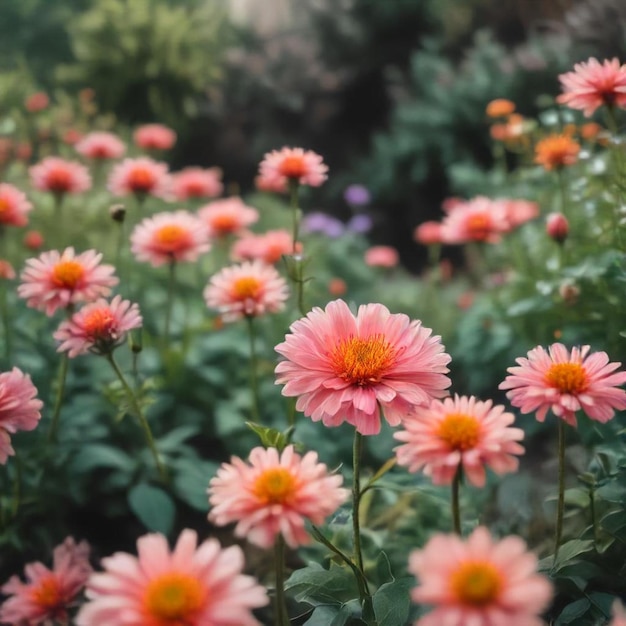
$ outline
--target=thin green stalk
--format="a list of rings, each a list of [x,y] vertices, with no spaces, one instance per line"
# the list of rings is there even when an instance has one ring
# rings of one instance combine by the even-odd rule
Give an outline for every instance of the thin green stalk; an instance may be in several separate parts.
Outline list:
[[[453,525],[453,529],[456,534],[460,536],[462,535],[461,528],[460,501],[460,487],[462,479],[462,466],[459,464],[452,483],[451,490],[451,505]]]
[[[260,404],[258,382],[258,362],[256,350],[256,330],[254,324],[254,320],[253,316],[249,315],[246,318],[248,327],[250,358],[250,384],[253,402],[252,407],[254,420],[258,422],[260,419]]]
[[[170,336],[170,327],[175,287],[175,276],[176,262],[173,258],[169,263],[168,283],[167,290],[167,298],[165,315],[164,334],[164,343],[167,344]]]
[[[285,545],[282,535],[279,534],[276,539],[274,550],[275,591],[275,620],[276,626],[289,626],[289,619],[284,588],[285,568]]]
[[[293,264],[292,268],[293,274],[293,279],[296,285],[296,299],[298,308],[302,315],[306,315],[304,303],[304,274],[303,259],[299,253],[298,249],[299,227],[301,212],[299,206],[299,184],[297,180],[291,180],[289,184],[290,194],[290,202],[293,223],[292,230],[292,256]]]
[[[21,502],[22,480],[22,467],[19,455],[15,452],[13,459],[13,465],[15,469],[15,474],[11,514],[14,519],[17,515]]]
[[[300,217],[299,200],[299,184],[297,180],[291,180],[289,184],[290,194],[290,204],[292,212],[292,237],[293,255],[297,255],[297,245],[299,234],[299,221]]]
[[[67,352],[64,352],[61,358],[57,382],[57,388],[50,428],[48,434],[48,440],[51,444],[56,441],[60,415],[64,397],[66,381],[69,364],[69,357]]]
[[[11,318],[7,300],[7,290],[6,279],[0,279],[0,315],[2,319],[4,339],[4,354],[7,366],[8,366],[12,363],[13,339],[13,335],[11,327]]]
[[[554,554],[554,565],[556,563],[561,542],[563,526],[564,510],[565,478],[565,446],[566,424],[560,417],[558,420],[558,488],[557,511]]]
[[[596,514],[595,505],[595,485],[591,485],[589,489],[589,504],[591,521],[593,537],[594,545],[598,539],[598,531]]]
[[[567,182],[564,168],[559,166],[556,170],[558,181],[561,207],[561,211],[564,216],[569,219],[568,199],[567,188]]]

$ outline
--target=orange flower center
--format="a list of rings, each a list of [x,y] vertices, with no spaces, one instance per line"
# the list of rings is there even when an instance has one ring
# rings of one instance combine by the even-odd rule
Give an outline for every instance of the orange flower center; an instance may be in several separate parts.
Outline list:
[[[31,599],[37,606],[49,613],[50,612],[62,608],[65,603],[65,599],[56,577],[52,573],[41,579],[38,584],[31,592]]]
[[[136,193],[147,193],[152,190],[156,182],[155,177],[152,171],[143,167],[137,167],[128,172],[127,184],[132,191]]]
[[[252,489],[254,495],[263,505],[276,504],[286,504],[292,497],[296,490],[296,482],[294,477],[288,469],[283,467],[277,467],[265,470],[256,479]]]
[[[55,169],[48,172],[46,179],[47,186],[50,191],[58,193],[63,193],[69,191],[72,186],[72,174],[66,169]]]
[[[115,329],[115,317],[108,308],[103,307],[92,311],[86,315],[83,321],[83,328],[87,336],[95,340],[110,340],[113,336]]]
[[[563,393],[570,394],[576,394],[584,392],[587,388],[588,384],[586,370],[581,364],[568,362],[566,363],[558,363],[551,365],[545,376],[545,380],[547,384]]]
[[[445,441],[451,449],[455,450],[464,451],[474,448],[478,443],[481,429],[479,421],[475,417],[464,414],[450,413],[444,417],[437,427],[436,434],[439,438]]]
[[[396,351],[386,340],[384,334],[376,334],[367,338],[351,337],[340,341],[334,348],[330,356],[331,365],[336,375],[349,383],[364,386],[378,383],[394,363]]]
[[[470,561],[461,564],[456,571],[452,572],[450,583],[453,594],[461,603],[477,607],[483,607],[497,600],[503,586],[502,576],[495,566],[488,562]]]
[[[481,214],[477,214],[469,216],[466,225],[468,231],[472,239],[479,240],[483,240],[487,239],[491,232],[491,222],[488,216]]]
[[[154,234],[154,240],[161,251],[168,253],[174,253],[189,247],[191,240],[190,234],[188,230],[176,224],[170,224],[160,227]]]
[[[232,292],[234,297],[238,300],[258,299],[261,288],[261,284],[257,278],[250,276],[244,276],[235,280],[232,286]]]
[[[280,164],[279,169],[280,174],[291,179],[298,179],[305,175],[307,170],[306,167],[305,162],[302,156],[291,155],[284,158]]]
[[[228,214],[214,215],[211,220],[211,227],[220,235],[225,235],[236,231],[240,225],[235,216]]]
[[[84,276],[85,271],[82,265],[77,260],[65,260],[56,264],[52,271],[51,279],[53,284],[58,288],[75,289]]]
[[[196,623],[197,614],[206,602],[207,592],[196,578],[190,575],[176,572],[168,572],[157,577],[149,582],[146,588],[144,598],[144,610],[153,621],[154,626],[182,626],[189,624]]]
[[[0,216],[5,213],[9,212],[10,208],[10,203],[4,198],[0,198]]]

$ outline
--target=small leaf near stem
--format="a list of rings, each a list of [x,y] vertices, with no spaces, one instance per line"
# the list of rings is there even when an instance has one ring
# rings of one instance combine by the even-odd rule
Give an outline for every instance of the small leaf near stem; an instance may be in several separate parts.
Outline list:
[[[558,486],[557,513],[555,535],[554,560],[552,564],[556,564],[560,547],[562,537],[564,510],[565,480],[565,448],[566,424],[561,418],[557,418],[558,424]]]

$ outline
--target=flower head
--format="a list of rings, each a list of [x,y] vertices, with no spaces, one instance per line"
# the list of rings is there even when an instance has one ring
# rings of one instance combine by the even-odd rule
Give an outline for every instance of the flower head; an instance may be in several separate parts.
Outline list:
[[[106,264],[100,264],[103,255],[91,249],[76,256],[74,248],[68,247],[61,253],[55,250],[42,253],[38,258],[27,259],[25,267],[21,274],[21,283],[18,287],[18,295],[27,300],[27,306],[45,311],[47,315],[51,315],[59,308],[66,308],[71,304],[79,302],[88,302],[110,295],[111,289],[120,281],[113,274],[115,270],[113,266]]]
[[[502,203],[480,196],[473,199],[455,205],[453,209],[445,216],[441,224],[440,234],[442,242],[450,244],[461,244],[474,241],[479,241],[491,243],[499,242],[502,234],[510,231],[509,217],[505,207]]]
[[[516,228],[527,222],[532,220],[538,217],[540,212],[539,205],[535,202],[519,199],[500,199],[496,201],[502,204],[506,213],[509,226],[511,230]]]
[[[115,134],[108,132],[91,132],[78,141],[75,145],[76,151],[83,156],[95,160],[119,159],[126,152],[126,147],[123,141]]]
[[[163,198],[168,195],[171,181],[168,172],[168,167],[166,163],[157,162],[147,156],[134,159],[127,158],[113,168],[108,178],[108,188],[111,193],[118,196],[123,196],[133,194],[142,199],[148,195]]]
[[[90,548],[86,542],[77,543],[69,536],[65,541],[54,549],[52,570],[39,562],[31,563],[25,566],[26,583],[22,582],[16,575],[1,587],[1,591],[10,596],[0,608],[0,622],[14,624],[27,624],[33,626],[50,624],[59,621],[67,623],[69,610],[83,589],[91,571],[89,560]]]
[[[199,545],[196,532],[186,528],[181,533],[173,550],[169,549],[166,538],[158,533],[144,535],[137,540],[138,556],[120,552],[101,560],[105,572],[92,574],[88,580],[86,593],[88,601],[80,610],[75,621],[76,626],[188,626],[260,626],[250,611],[268,603],[266,592],[252,577],[241,574],[244,564],[243,551],[236,545],[223,550],[216,539],[208,539]]]
[[[302,457],[294,451],[291,444],[280,453],[274,448],[256,447],[250,452],[249,463],[233,456],[230,463],[224,463],[210,482],[209,492],[212,508],[208,519],[219,526],[237,522],[234,535],[246,538],[252,543],[267,549],[272,546],[277,535],[281,534],[289,546],[295,548],[310,541],[304,526],[305,519],[319,525],[347,499],[348,491],[340,487],[343,479],[341,475],[328,473],[326,465],[318,462],[317,452],[309,452]]]
[[[554,212],[549,214],[546,219],[546,231],[549,237],[558,243],[562,243],[567,239],[569,232],[569,223],[566,217],[561,213]]]
[[[275,264],[281,260],[283,256],[293,254],[294,248],[292,234],[282,228],[275,230],[271,230],[261,234],[248,234],[244,235],[234,243],[231,249],[231,256],[235,261],[246,260],[253,260],[258,259],[269,265]],[[300,242],[296,243],[296,253],[302,252],[302,246]]]
[[[26,110],[32,113],[35,112],[39,112],[48,108],[50,102],[49,97],[44,91],[40,91],[34,93],[30,95],[25,99],[24,104]]]
[[[133,140],[138,147],[147,150],[169,150],[176,142],[177,136],[175,132],[170,128],[161,124],[149,124],[138,127],[133,134]]]
[[[574,347],[570,352],[563,344],[555,343],[546,349],[538,346],[529,351],[527,357],[515,359],[519,366],[508,368],[509,376],[499,385],[500,389],[507,390],[507,395],[512,405],[520,408],[523,413],[536,412],[536,419],[544,421],[548,409],[572,426],[576,425],[576,412],[582,410],[589,418],[604,423],[613,418],[615,409],[621,410],[626,408],[626,391],[618,387],[626,382],[626,372],[615,372],[622,364],[617,362],[610,363],[606,352],[589,353],[590,346]]]
[[[347,204],[353,207],[360,207],[367,206],[371,201],[371,195],[369,189],[363,185],[359,184],[351,184],[343,191],[343,197]]]
[[[486,107],[486,115],[491,118],[507,117],[515,111],[515,105],[511,100],[500,98],[499,99],[495,99],[489,102]]]
[[[426,245],[441,244],[441,223],[434,221],[427,221],[417,226],[414,231],[414,239],[419,243]]]
[[[205,169],[198,167],[188,167],[172,175],[172,189],[174,197],[180,201],[185,201],[189,199],[202,198],[210,198],[219,196],[223,192],[222,171],[217,167]]]
[[[320,211],[314,211],[305,215],[302,220],[301,225],[302,232],[306,234],[315,233],[319,233],[331,238],[337,238],[343,235],[345,231],[345,226],[340,220],[333,216]]]
[[[399,255],[397,250],[393,247],[380,245],[371,247],[365,252],[364,259],[367,266],[374,267],[380,267],[389,268],[396,267],[399,262]]]
[[[131,250],[139,261],[149,262],[154,268],[174,261],[179,262],[192,262],[197,260],[200,255],[207,252],[210,248],[206,229],[197,217],[189,212],[181,210],[173,212],[163,212],[145,219],[136,226],[131,235]]]
[[[255,208],[248,206],[239,197],[230,197],[211,202],[198,210],[198,217],[205,225],[208,230],[209,238],[222,238],[231,235],[241,234],[245,228],[259,220],[259,213]]]
[[[5,183],[0,183],[0,228],[3,226],[25,226],[28,222],[28,213],[32,210],[33,206],[28,200],[23,192],[11,184]]]
[[[43,246],[44,242],[43,236],[40,231],[32,230],[26,232],[23,239],[23,243],[25,247],[29,249],[34,251],[38,250]]]
[[[541,165],[548,171],[561,168],[565,166],[571,165],[577,162],[580,149],[580,144],[568,134],[552,134],[536,142],[534,163]]]
[[[91,177],[86,167],[78,162],[70,161],[57,157],[47,157],[39,163],[31,167],[29,171],[33,186],[40,191],[47,191],[59,196],[69,193],[74,194],[86,191],[91,187]]]
[[[381,412],[392,426],[397,426],[413,407],[428,404],[434,398],[444,397],[450,384],[447,365],[450,361],[438,336],[431,336],[432,331],[403,314],[392,314],[381,304],[361,305],[355,317],[343,300],[335,300],[322,309],[316,307],[305,317],[293,323],[284,342],[274,348],[286,359],[276,366],[277,384],[284,384],[282,395],[298,398],[296,408],[315,421],[322,420],[326,426],[337,426],[346,420],[363,434],[377,434],[380,429]]]
[[[539,617],[552,598],[552,588],[548,579],[536,572],[537,558],[527,550],[526,544],[518,537],[510,536],[498,541],[493,539],[486,528],[478,526],[465,541],[456,535],[436,535],[420,550],[412,552],[409,558],[409,570],[418,580],[418,586],[412,590],[413,602],[432,606],[433,610],[416,622],[416,626],[502,626],[540,626],[544,623]]]
[[[258,260],[254,260],[237,265],[224,268],[212,277],[205,289],[204,296],[208,307],[218,310],[225,321],[234,321],[244,316],[253,317],[282,310],[288,297],[288,290],[286,282],[273,266],[264,263]]]
[[[327,177],[328,167],[324,164],[321,156],[310,150],[299,148],[284,147],[280,150],[275,150],[266,154],[260,165],[259,174],[269,187],[272,182],[275,186],[286,185],[290,180],[298,184],[316,187],[322,185]]]
[[[17,276],[14,269],[10,262],[4,259],[0,259],[0,279],[8,280],[12,280]]]
[[[626,610],[623,604],[619,600],[615,600],[613,604],[612,611],[612,619],[608,626],[626,626]]]
[[[457,396],[441,401],[435,400],[427,407],[418,407],[403,421],[402,429],[394,434],[395,438],[405,443],[396,449],[398,464],[408,467],[412,473],[422,469],[426,475],[431,476],[435,485],[450,484],[460,465],[471,484],[481,487],[485,485],[485,466],[489,466],[498,474],[515,471],[519,465],[516,456],[525,452],[518,442],[524,438],[523,430],[512,427],[514,415],[506,412],[502,405],[493,406],[491,401],[481,402],[474,397]]]

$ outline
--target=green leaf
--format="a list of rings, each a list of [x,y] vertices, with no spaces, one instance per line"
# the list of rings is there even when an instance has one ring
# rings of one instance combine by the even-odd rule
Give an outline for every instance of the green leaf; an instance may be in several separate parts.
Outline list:
[[[131,509],[148,530],[160,532],[166,535],[170,532],[173,526],[175,514],[175,504],[171,497],[162,489],[145,483],[139,483],[130,490],[128,494],[128,502]]]
[[[359,619],[361,612],[360,604],[359,600],[355,599],[341,605],[322,605],[317,607],[303,626],[347,626],[345,625],[355,626],[358,624],[364,624],[366,623]]]
[[[173,430],[166,435],[156,440],[156,445],[160,452],[175,452],[178,447],[185,441],[199,432],[199,427],[194,425],[183,425]]]
[[[559,550],[557,561],[555,569],[558,571],[570,561],[581,555],[594,549],[594,543],[590,540],[571,540],[562,545]]]
[[[555,623],[555,626],[564,626],[570,624],[577,623],[576,621],[586,613],[591,607],[591,602],[586,598],[582,598],[566,606],[559,616]]]
[[[181,458],[177,460],[174,466],[175,473],[173,484],[176,495],[192,507],[200,511],[207,511],[209,507],[207,492],[208,485],[210,480],[215,474],[219,464],[212,462],[207,462],[196,459]]]
[[[276,448],[280,451],[282,451],[288,443],[290,435],[291,428],[284,433],[274,428],[262,426],[253,422],[246,422],[246,424],[250,429],[258,435],[263,446],[267,448],[272,447]]]
[[[131,457],[121,450],[105,444],[89,444],[82,448],[76,455],[72,461],[72,468],[74,472],[80,473],[87,472],[96,468],[106,468],[117,469],[126,472],[131,472],[135,466],[135,462]]]
[[[299,602],[305,602],[314,606],[326,604],[342,604],[358,597],[358,591],[354,577],[351,571],[341,567],[331,565],[330,569],[327,570],[315,563],[311,563],[307,567],[294,571],[285,583],[285,589]]]
[[[406,622],[408,618],[410,607],[410,598],[409,591],[414,584],[414,580],[408,576],[394,581],[383,584],[375,593],[373,597],[374,612],[378,623],[387,626],[403,626]]]

